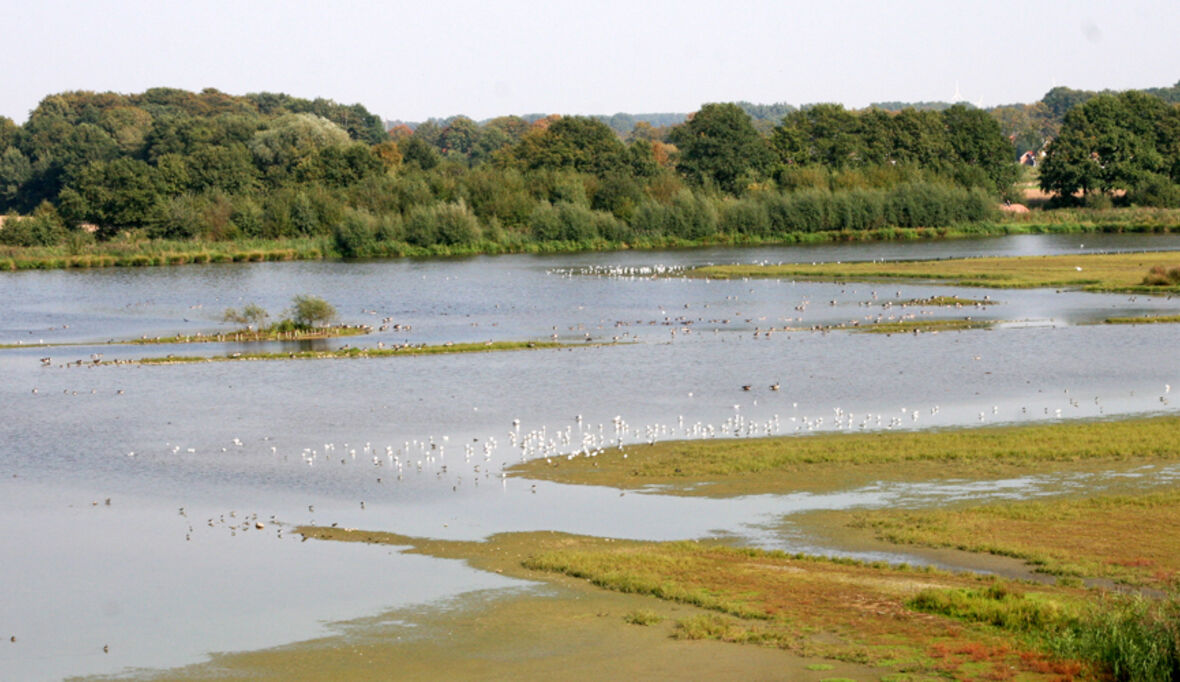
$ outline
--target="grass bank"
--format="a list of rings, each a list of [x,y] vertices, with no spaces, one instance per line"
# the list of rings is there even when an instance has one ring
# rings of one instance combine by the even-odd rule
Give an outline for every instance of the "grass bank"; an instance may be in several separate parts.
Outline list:
[[[947,319],[943,320],[908,320],[889,322],[881,322],[857,326],[852,329],[859,333],[878,333],[882,334],[903,333],[937,333],[941,331],[959,331],[979,329],[989,329],[995,326],[999,321],[993,320]]]
[[[863,230],[798,231],[760,235],[723,232],[696,239],[664,235],[638,235],[624,241],[603,239],[540,241],[517,239],[450,245],[415,246],[400,241],[375,244],[366,255],[375,258],[414,258],[527,253],[570,253],[588,251],[647,250],[717,246],[751,246],[986,237],[1019,234],[1044,234],[1102,232],[1130,232],[1169,233],[1180,230],[1180,210],[1149,211],[1118,209],[1110,211],[1036,211],[1030,216],[934,228],[909,228],[887,227]],[[340,255],[331,236],[223,241],[149,239],[130,234],[110,241],[39,247],[0,246],[0,270],[20,270],[117,267],[148,267],[193,264],[339,259]]]
[[[1180,580],[1180,533],[1164,530],[1180,528],[1180,489],[1133,495],[1109,495],[1076,499],[1008,502],[955,509],[881,510],[842,513],[850,527],[872,532],[877,538],[891,543],[951,548],[1018,558],[1036,566],[1038,571],[1058,576],[1107,579],[1122,583],[1165,589]]]
[[[410,356],[564,348],[583,347],[603,344],[575,344],[540,341],[501,341],[487,342],[428,345],[404,345],[370,348],[351,347],[342,349],[246,353],[238,352],[215,356],[192,356],[172,355],[144,358],[129,362],[148,365],[257,360],[293,360],[376,358],[396,356]],[[128,364],[128,361],[111,361],[103,364]]]
[[[781,492],[837,485],[845,487],[855,480],[1003,476],[1035,469],[1134,461],[1180,461],[1180,416],[973,428],[942,431],[889,431],[743,439],[719,439],[659,442],[608,450],[595,457],[536,459],[510,467],[511,475],[568,483],[634,488],[656,485],[671,486],[674,491],[702,494]]]
[[[909,307],[913,306],[924,307],[982,307],[998,303],[989,298],[975,299],[953,296],[930,296],[932,297],[917,299],[910,299],[897,304],[903,307]]]
[[[163,344],[221,343],[230,342],[240,343],[257,342],[298,341],[358,336],[370,333],[372,328],[366,325],[335,325],[324,327],[299,328],[288,325],[273,325],[262,329],[239,329],[225,332],[188,334],[163,337],[143,337],[126,341],[111,341],[111,345],[124,344],[146,345]]]
[[[1152,316],[1126,317],[1112,317],[1104,319],[1102,323],[1109,324],[1147,324],[1170,323],[1180,323],[1180,315],[1156,315]]]
[[[767,265],[734,265],[701,267],[688,272],[686,276],[717,279],[758,278],[864,281],[898,280],[917,281],[936,281],[958,286],[1005,288],[1035,288],[1040,287],[1075,288],[1091,291],[1110,291],[1167,294],[1180,293],[1180,285],[1148,286],[1142,282],[1152,267],[1174,267],[1180,263],[1180,252],[1149,252],[1145,253],[1001,257],[914,261]]]
[[[76,346],[186,344],[207,343],[239,343],[262,342],[302,341],[358,336],[370,333],[373,329],[367,325],[335,325],[324,327],[302,329],[273,325],[260,330],[242,329],[220,332],[185,334],[152,337],[144,336],[137,339],[111,340],[96,343],[85,342],[0,344],[0,349],[43,348],[72,347]]]

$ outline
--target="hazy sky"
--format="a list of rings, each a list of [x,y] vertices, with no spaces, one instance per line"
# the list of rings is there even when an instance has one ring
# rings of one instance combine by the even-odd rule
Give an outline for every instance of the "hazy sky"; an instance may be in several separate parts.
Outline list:
[[[1091,89],[1166,86],[1180,81],[1180,0],[1077,1],[827,0],[764,2],[682,0],[677,2],[524,0],[374,2],[274,0],[106,1],[0,0],[0,26],[4,26],[0,63],[0,114],[21,123],[45,95],[72,90],[139,92],[158,85],[193,90],[211,87],[233,94],[268,91],[361,104],[386,119],[416,120],[464,113],[475,118],[540,112],[590,114],[694,111],[704,102],[745,100],[760,103],[840,102],[856,108],[874,101],[950,100],[954,94],[985,105],[1035,101],[1054,85]]]

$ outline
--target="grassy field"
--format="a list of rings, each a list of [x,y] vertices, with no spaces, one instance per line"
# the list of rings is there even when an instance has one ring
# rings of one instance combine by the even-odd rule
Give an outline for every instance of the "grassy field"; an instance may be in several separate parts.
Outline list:
[[[408,345],[392,347],[364,348],[354,347],[328,350],[244,353],[240,352],[217,356],[194,356],[174,355],[144,358],[129,362],[148,365],[259,360],[287,360],[371,358],[505,351],[582,347],[602,344],[574,344],[538,341],[500,341],[468,343],[428,345]],[[107,361],[100,364],[127,364],[127,361]]]
[[[1133,585],[1143,585],[1162,590],[1180,583],[1180,498],[1180,489],[1137,495],[1114,495],[1075,499],[1009,502],[956,509],[886,510],[846,513],[850,527],[869,530],[880,539],[893,543],[952,548],[1019,558],[1052,575],[1085,578],[1102,578]]]
[[[536,459],[510,467],[511,475],[569,483],[635,488],[653,485],[672,486],[672,491],[703,494],[778,492],[838,486],[845,487],[856,480],[965,477],[991,477],[1096,463],[1180,460],[1180,416],[974,428],[943,431],[888,431],[742,439],[720,439],[658,442],[609,450],[595,457]]]
[[[1033,288],[1038,287],[1077,288],[1090,291],[1114,291],[1165,294],[1180,293],[1180,285],[1148,286],[1142,282],[1152,267],[1175,267],[1180,265],[1180,252],[1150,252],[1123,254],[1094,254],[976,258],[917,261],[831,263],[811,264],[707,266],[688,271],[687,276],[716,279],[759,278],[865,281],[896,280],[937,281],[953,285],[1000,288]]]

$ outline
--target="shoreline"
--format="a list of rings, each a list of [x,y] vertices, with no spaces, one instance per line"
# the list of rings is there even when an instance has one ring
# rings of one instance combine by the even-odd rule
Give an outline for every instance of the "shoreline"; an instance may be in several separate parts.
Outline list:
[[[0,272],[13,271],[118,267],[152,267],[199,264],[334,260],[386,260],[447,258],[485,255],[542,254],[736,247],[781,246],[851,242],[905,241],[984,238],[1024,234],[1142,233],[1155,234],[1173,234],[1180,231],[1180,222],[1123,221],[1100,218],[1090,222],[1012,220],[933,228],[905,228],[885,227],[860,231],[793,232],[768,236],[724,234],[694,240],[672,237],[651,237],[615,242],[599,239],[588,242],[532,242],[510,243],[488,242],[459,246],[417,247],[398,242],[381,245],[380,251],[355,259],[344,259],[334,252],[330,239],[325,237],[239,242],[115,241],[96,244],[79,253],[60,253],[61,247],[0,247]]]

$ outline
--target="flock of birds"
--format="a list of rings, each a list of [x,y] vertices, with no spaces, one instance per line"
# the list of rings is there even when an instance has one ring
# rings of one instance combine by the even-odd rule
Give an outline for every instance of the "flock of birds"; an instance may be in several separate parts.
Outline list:
[[[508,465],[542,458],[550,465],[577,458],[591,458],[632,445],[678,439],[744,438],[831,431],[886,430],[918,427],[923,419],[939,417],[942,406],[900,407],[891,412],[852,411],[836,406],[820,414],[805,414],[777,379],[772,383],[738,383],[734,388],[745,394],[771,393],[759,399],[781,411],[753,418],[741,404],[734,403],[723,420],[703,421],[679,415],[671,422],[633,423],[621,415],[591,424],[578,415],[562,427],[523,428],[521,418],[512,419],[505,433],[472,439],[442,435],[380,443],[319,442],[305,447],[281,447],[270,437],[262,437],[260,445],[236,436],[219,446],[166,443],[162,449],[121,452],[128,458],[152,459],[218,457],[268,458],[319,471],[366,469],[368,481],[374,485],[395,484],[409,477],[450,487],[453,493],[491,479],[508,488]],[[715,333],[740,329],[767,340],[777,333],[878,323],[936,314],[919,301],[901,301],[901,290],[884,301],[875,289],[866,297],[854,290],[840,290],[849,299],[828,298],[825,307],[834,308],[854,301],[857,308],[879,308],[879,312],[859,315],[846,323],[804,326],[804,315],[814,303],[807,296],[790,307],[795,314],[773,320],[736,313],[694,315],[684,312],[692,306],[686,303],[675,312],[661,305],[658,318],[600,322],[596,329],[614,327],[613,341],[639,339],[632,327],[670,326],[670,337],[693,334],[695,329],[710,329]],[[235,536],[268,532],[280,540],[289,526],[275,515],[230,510],[194,519],[183,505],[178,510],[187,542],[205,528]],[[1061,418],[1067,409],[1079,410],[1091,400],[1101,414],[1101,397],[1078,397],[1064,390],[1065,403],[1020,406],[1018,414],[1002,414],[999,404],[978,412],[978,422],[1026,419],[1039,408],[1045,418]],[[553,275],[573,278],[587,275],[623,279],[648,279],[679,274],[681,267],[655,265],[580,268],[550,271]],[[57,364],[49,355],[38,360],[43,367],[98,367],[105,363],[101,352]],[[410,332],[413,327],[383,317],[378,331]],[[592,328],[573,324],[563,331],[590,339]],[[1167,406],[1172,386],[1165,383],[1158,401]],[[737,307],[738,296],[727,296],[727,307]],[[111,507],[110,497],[94,506]],[[80,395],[78,390],[64,389],[64,395]],[[315,515],[315,504],[307,505],[308,515]],[[358,500],[358,509],[366,510],[366,501]],[[536,494],[536,484],[526,490]]]

